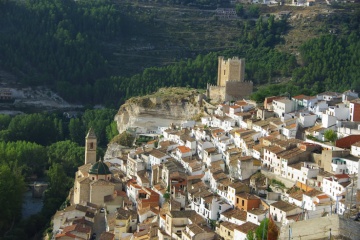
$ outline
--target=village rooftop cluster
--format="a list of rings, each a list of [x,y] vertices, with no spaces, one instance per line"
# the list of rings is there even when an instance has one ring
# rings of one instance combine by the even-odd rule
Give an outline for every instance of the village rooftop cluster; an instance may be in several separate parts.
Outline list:
[[[352,216],[358,213],[360,193],[358,179],[360,148],[360,100],[354,91],[347,91],[343,93],[327,92],[312,96],[299,95],[290,98],[281,96],[268,97],[260,107],[252,101],[244,100],[219,104],[208,116],[202,117],[201,122],[187,121],[178,126],[160,127],[156,129],[134,128],[135,134],[157,136],[157,138],[118,157],[96,161],[96,137],[91,129],[86,138],[85,163],[76,173],[74,187],[70,194],[71,206],[57,212],[53,219],[54,239],[151,239],[170,240],[211,239],[244,240],[250,230],[255,231],[263,219],[271,217],[279,229],[295,222],[335,215]],[[94,232],[97,217],[105,218],[105,232]],[[325,137],[327,131],[332,131],[338,137],[329,141]]]

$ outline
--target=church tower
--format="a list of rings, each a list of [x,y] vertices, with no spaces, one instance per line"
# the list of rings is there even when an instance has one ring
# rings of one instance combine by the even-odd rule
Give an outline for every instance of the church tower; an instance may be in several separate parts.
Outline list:
[[[94,164],[96,163],[96,155],[97,143],[97,139],[93,129],[91,128],[90,128],[87,135],[85,139],[86,143],[85,144],[85,164],[91,163]]]

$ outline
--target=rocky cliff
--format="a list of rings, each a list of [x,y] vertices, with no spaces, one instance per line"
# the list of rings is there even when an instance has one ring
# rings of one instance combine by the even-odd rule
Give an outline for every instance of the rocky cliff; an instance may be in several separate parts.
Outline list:
[[[135,128],[137,127],[149,131],[154,131],[159,127],[164,127],[168,126],[172,123],[179,123],[185,120],[198,120],[203,115],[202,100],[204,96],[195,89],[179,88],[163,88],[154,94],[141,97],[131,98],[124,104],[120,108],[115,118],[119,133],[123,132],[130,127]]]

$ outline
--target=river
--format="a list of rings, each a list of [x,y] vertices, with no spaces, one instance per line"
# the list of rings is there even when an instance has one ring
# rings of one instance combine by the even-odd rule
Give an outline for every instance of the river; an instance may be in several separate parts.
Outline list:
[[[43,204],[43,199],[41,198],[33,198],[32,196],[32,192],[33,191],[29,190],[25,192],[23,197],[22,212],[22,219],[25,219],[31,216],[32,215],[37,213],[41,211]]]

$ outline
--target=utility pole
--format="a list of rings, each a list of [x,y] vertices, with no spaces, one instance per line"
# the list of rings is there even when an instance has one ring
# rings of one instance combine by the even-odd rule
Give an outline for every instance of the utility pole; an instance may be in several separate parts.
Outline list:
[[[354,176],[352,179],[351,193],[350,200],[350,204],[348,218],[350,218],[352,205],[353,192],[354,182]]]
[[[330,215],[332,215],[332,200],[330,200]]]
[[[291,227],[290,226],[289,224],[289,240],[291,239],[292,231]]]
[[[268,212],[265,212],[264,215],[265,218],[264,219],[263,231],[262,236],[262,240],[264,240],[265,229],[266,221],[266,213]],[[270,214],[270,213],[269,212],[269,214]]]

